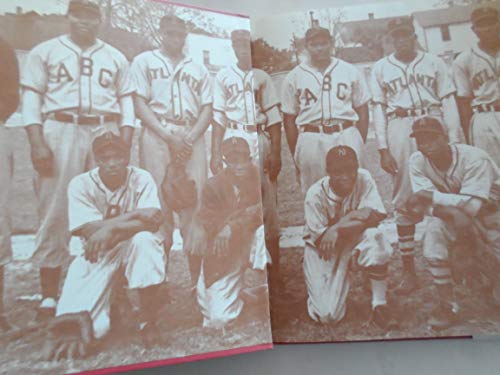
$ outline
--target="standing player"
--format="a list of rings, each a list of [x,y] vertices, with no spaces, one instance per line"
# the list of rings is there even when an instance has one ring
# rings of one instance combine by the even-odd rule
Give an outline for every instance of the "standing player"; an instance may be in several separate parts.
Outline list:
[[[30,142],[32,163],[38,175],[37,194],[39,201],[40,224],[37,235],[33,260],[40,267],[40,278],[42,297],[38,318],[53,315],[58,294],[61,266],[66,257],[69,237],[67,218],[67,202],[66,191],[70,179],[88,169],[93,162],[90,150],[92,141],[98,135],[106,131],[120,132],[127,144],[131,144],[134,122],[132,90],[128,77],[128,62],[123,54],[116,49],[96,38],[101,19],[100,9],[96,4],[85,0],[72,0],[69,4],[67,15],[70,30],[69,35],[64,35],[39,44],[28,55],[21,83],[23,90],[22,112],[24,125]]]
[[[435,118],[425,117],[414,122],[411,137],[415,138],[419,152],[414,153],[409,161],[411,183],[414,194],[408,204],[430,215],[424,234],[423,251],[431,272],[439,301],[437,308],[431,313],[429,324],[436,329],[444,329],[451,325],[457,318],[454,306],[451,258],[458,245],[467,247],[467,258],[488,258],[492,260],[482,259],[490,265],[500,264],[500,217],[499,202],[500,174],[498,168],[486,152],[473,146],[448,143],[446,133],[439,121]],[[500,287],[499,268],[489,273],[492,284],[492,301],[498,305],[500,299]],[[484,243],[479,242],[478,233],[482,233]]]
[[[410,294],[417,286],[414,262],[414,243],[415,223],[413,218],[405,214],[403,208],[411,193],[407,162],[411,154],[416,151],[416,144],[409,136],[412,125],[416,117],[427,114],[442,118],[447,126],[449,139],[453,143],[462,141],[462,135],[460,129],[458,112],[454,96],[455,88],[449,75],[444,61],[437,57],[419,50],[412,20],[406,17],[389,22],[388,29],[395,49],[394,53],[378,61],[374,66],[371,86],[373,95],[375,128],[382,168],[393,177],[394,186],[393,193],[393,202],[396,212],[396,221],[399,240],[399,249],[403,263],[403,279],[395,293],[402,294]]]
[[[453,65],[453,73],[457,91],[459,108],[462,126],[470,144],[479,147],[488,152],[495,162],[500,166],[500,72],[500,31],[499,12],[493,8],[478,8],[471,14],[472,28],[480,41],[477,45],[459,55]]]
[[[143,128],[140,143],[140,165],[151,173],[159,187],[169,166],[172,162],[180,162],[185,168],[187,175],[195,182],[199,201],[202,187],[207,177],[207,162],[205,150],[204,135],[212,116],[212,85],[208,70],[183,54],[183,50],[188,32],[185,21],[176,16],[168,15],[162,18],[160,24],[160,32],[162,36],[162,44],[159,49],[145,52],[135,58],[131,69],[135,87],[135,105],[137,116],[141,119]],[[192,207],[178,211],[181,234],[185,240],[193,213],[196,208],[196,201]],[[172,208],[163,203],[163,210],[169,221],[163,230],[166,237],[165,249],[168,254],[172,241],[173,221]],[[190,254],[189,261],[192,283],[196,282],[199,272],[199,260]]]
[[[238,61],[236,65],[222,70],[216,76],[214,91],[214,121],[213,130],[211,168],[215,175],[223,168],[221,143],[223,139],[235,136],[244,138],[250,144],[251,156],[254,161],[258,160],[262,172],[261,177],[266,243],[266,247],[270,251],[273,262],[270,277],[272,283],[279,283],[279,221],[277,209],[277,178],[281,168],[281,116],[279,110],[279,103],[272,80],[268,74],[259,69],[252,69],[251,62],[250,34],[248,30],[236,30],[231,33],[232,46]]]
[[[19,103],[19,70],[16,56],[12,47],[0,37],[0,82],[2,82],[0,89],[0,333],[9,329],[10,327],[4,315],[3,297],[4,295],[4,267],[11,257],[11,244],[10,221],[8,216],[9,194],[10,187],[13,170],[13,162],[10,143],[11,139],[4,125],[5,121],[13,114]]]
[[[309,55],[309,60],[294,68],[285,78],[282,89],[282,110],[284,114],[284,123],[287,140],[291,153],[300,174],[300,184],[304,195],[312,184],[324,175],[325,167],[325,157],[329,149],[337,145],[347,145],[354,149],[363,166],[363,145],[367,137],[369,113],[368,111],[369,91],[360,72],[352,65],[342,60],[332,57],[333,46],[331,34],[324,28],[312,28],[306,31],[305,40],[306,49]]]
[[[383,329],[388,329],[395,324],[388,311],[386,297],[387,285],[386,281],[388,264],[393,249],[377,226],[386,216],[385,209],[375,184],[369,172],[359,168],[356,152],[352,148],[345,146],[336,146],[326,154],[326,176],[314,183],[308,191],[305,200],[305,248],[303,265],[308,293],[308,312],[312,319],[323,323],[340,321],[345,316],[347,296],[350,288],[349,273],[354,268],[361,267],[369,275],[372,291],[372,320]]]
[[[90,319],[85,320],[92,324],[91,336],[98,339],[104,336],[109,330],[111,325],[110,308],[111,293],[116,284],[117,272],[124,272],[128,289],[137,290],[139,301],[138,327],[143,339],[150,340],[158,329],[156,325],[156,317],[159,306],[158,288],[165,278],[165,257],[161,237],[156,234],[162,220],[160,205],[157,188],[152,176],[146,171],[128,165],[130,156],[129,147],[122,138],[109,132],[95,138],[92,148],[98,167],[73,178],[68,187],[68,205],[69,227],[72,235],[78,238],[83,246],[83,253],[77,254],[77,248],[71,250],[76,256],[70,265],[62,290],[61,297],[57,305],[56,322],[65,316],[69,317],[87,315]],[[89,342],[82,335],[81,328],[77,323],[83,320],[74,318],[73,331],[68,333],[63,344],[69,352],[71,344],[87,346]],[[55,335],[63,333],[72,326],[65,320],[64,324]],[[54,348],[57,357],[57,351],[61,348]]]

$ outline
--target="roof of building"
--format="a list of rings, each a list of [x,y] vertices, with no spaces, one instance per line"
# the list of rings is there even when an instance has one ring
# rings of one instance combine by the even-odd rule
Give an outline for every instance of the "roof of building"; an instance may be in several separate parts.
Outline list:
[[[471,14],[479,5],[475,4],[474,5],[462,6],[453,6],[446,8],[436,9],[414,12],[413,15],[416,21],[424,28],[461,23],[469,23]],[[500,10],[500,2],[492,3],[487,6],[493,6]]]

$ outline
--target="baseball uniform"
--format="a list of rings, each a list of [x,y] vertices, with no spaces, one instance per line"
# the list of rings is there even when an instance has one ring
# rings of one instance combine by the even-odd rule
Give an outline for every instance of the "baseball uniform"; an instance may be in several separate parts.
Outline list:
[[[40,44],[31,50],[27,58],[21,82],[23,89],[34,91],[42,97],[41,113],[23,102],[23,121],[25,125],[43,124],[44,138],[54,157],[54,172],[52,177],[39,176],[35,187],[39,202],[40,224],[36,239],[36,249],[32,260],[45,267],[56,267],[62,265],[69,238],[67,226],[67,201],[66,192],[69,181],[75,176],[92,167],[94,163],[91,151],[91,145],[94,138],[107,131],[118,133],[120,126],[133,126],[134,120],[131,96],[128,100],[130,107],[122,108],[122,98],[129,97],[133,90],[128,73],[128,62],[123,54],[113,47],[99,40],[83,51],[68,35],[63,35]]]
[[[146,231],[141,231],[107,251],[105,255],[94,264],[86,260],[83,253],[77,253],[84,245],[84,239],[79,237],[75,238],[83,246],[72,246],[71,250],[76,257],[70,265],[56,310],[56,315],[88,311],[92,319],[95,338],[99,338],[106,334],[110,327],[110,298],[117,272],[122,268],[130,289],[143,288],[162,283],[165,278],[165,255],[161,238],[158,234]],[[129,165],[125,183],[115,191],[110,191],[101,180],[97,168],[77,176],[70,182],[68,189],[68,205],[69,229],[73,233],[88,223],[104,220],[110,207],[118,207],[121,215],[135,210],[147,208],[161,208],[156,185],[151,175],[146,171]]]
[[[473,98],[471,103],[473,114],[469,129],[469,139],[472,145],[479,147],[486,151],[499,166],[500,164],[500,77],[500,50],[493,56],[481,50],[478,46],[474,46],[469,50],[461,53],[456,59],[453,64],[453,75],[457,91],[457,96],[462,97]]]
[[[385,209],[373,179],[368,171],[360,168],[353,191],[344,198],[337,196],[331,189],[328,176],[322,178],[312,185],[306,195],[304,207],[305,211],[305,226],[304,231],[305,249],[303,266],[308,294],[308,313],[313,320],[321,322],[338,322],[344,317],[346,309],[346,301],[350,286],[349,277],[349,263],[354,252],[359,251],[359,255],[356,264],[365,269],[371,279],[380,280],[385,280],[387,272],[387,265],[392,254],[392,249],[384,235],[378,228],[369,228],[364,231],[359,241],[352,250],[342,252],[340,256],[336,253],[330,260],[325,260],[319,257],[317,250],[321,237],[327,229],[351,211],[366,208],[370,208],[381,213],[385,213]],[[372,303],[374,307],[387,301],[376,300],[374,292]]]
[[[261,168],[262,197],[263,203],[266,239],[278,239],[280,228],[277,207],[277,183],[271,181],[268,174],[263,172],[271,151],[271,143],[269,133],[265,130],[272,126],[280,126],[282,120],[279,108],[279,102],[271,76],[259,69],[244,71],[236,65],[220,70],[215,78],[214,91],[214,121],[225,128],[224,139],[236,136],[244,138],[249,144],[252,158]]]
[[[330,64],[323,73],[305,61],[288,73],[282,85],[281,108],[283,113],[297,116],[296,122],[299,132],[294,159],[299,172],[302,191],[305,195],[309,187],[325,174],[325,156],[332,147],[339,145],[346,145],[352,147],[356,152],[362,166],[363,164],[363,140],[355,124],[360,119],[355,109],[367,103],[371,98],[368,88],[361,74],[355,66],[339,59],[333,57]],[[321,132],[312,132],[308,130],[312,127]]]
[[[371,89],[374,103],[382,104],[385,109],[388,123],[387,128],[376,127],[376,135],[379,149],[388,148],[398,165],[397,172],[393,180],[394,184],[392,201],[396,209],[397,225],[408,225],[415,224],[412,218],[407,217],[401,212],[403,206],[411,194],[411,189],[408,171],[408,158],[417,150],[415,140],[409,137],[414,119],[427,114],[442,119],[441,100],[455,92],[455,88],[444,62],[438,57],[418,50],[416,56],[409,64],[402,63],[392,54],[378,61],[373,68]],[[459,124],[450,124],[448,134],[450,141],[455,142],[460,139]]]
[[[196,63],[190,58],[186,57],[175,66],[168,57],[158,49],[142,53],[133,60],[131,71],[135,88],[135,94],[143,98],[162,124],[167,132],[176,135],[184,134],[195,124],[200,114],[202,107],[212,103],[212,80],[206,68]],[[149,128],[143,125],[140,141],[140,166],[151,173],[159,187],[162,183],[166,170],[172,159],[167,143],[158,136]],[[186,165],[186,171],[189,177],[195,182],[200,199],[202,187],[207,177],[207,162],[204,137],[200,136],[194,143],[191,157]],[[180,212],[180,230],[184,238],[193,213],[193,208]],[[171,217],[168,207],[163,207],[167,213],[167,217]]]
[[[483,205],[490,203],[498,204],[500,188],[500,172],[498,168],[485,151],[476,147],[460,144],[451,145],[452,163],[446,172],[438,170],[420,151],[413,154],[409,160],[411,184],[413,192],[426,191],[433,192],[433,205],[452,206],[462,208],[473,199],[480,199]],[[424,255],[428,261],[435,284],[452,284],[451,271],[449,264],[449,248],[457,238],[457,233],[451,224],[445,222],[439,218],[431,216],[427,223],[424,233],[423,244]],[[475,218],[478,224],[486,229],[487,237],[492,247],[491,250],[500,261],[500,217],[498,208],[487,215],[478,214]]]

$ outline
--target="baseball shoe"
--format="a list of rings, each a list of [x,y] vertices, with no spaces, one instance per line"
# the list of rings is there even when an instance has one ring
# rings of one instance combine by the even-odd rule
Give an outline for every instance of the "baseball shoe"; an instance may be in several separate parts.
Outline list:
[[[393,317],[391,312],[387,305],[377,305],[372,311],[371,319],[377,326],[386,331],[397,328],[399,325],[395,318]]]
[[[452,326],[456,322],[458,318],[457,313],[455,313],[451,305],[445,306],[439,304],[431,313],[430,317],[428,321],[429,326],[434,330],[443,330]]]
[[[0,316],[0,334],[3,333],[10,331],[12,328],[12,327],[9,323],[6,318],[2,313]]]
[[[396,288],[394,293],[399,296],[406,296],[410,294],[416,290],[418,286],[417,277],[415,273],[404,273],[402,279],[400,283]]]
[[[35,320],[39,322],[42,322],[47,321],[55,317],[57,303],[55,299],[50,297],[48,297],[43,299],[37,310],[37,312]]]

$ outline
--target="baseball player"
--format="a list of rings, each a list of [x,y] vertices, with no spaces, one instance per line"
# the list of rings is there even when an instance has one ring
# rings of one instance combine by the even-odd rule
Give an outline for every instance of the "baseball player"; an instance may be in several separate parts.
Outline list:
[[[33,48],[28,55],[21,81],[23,92],[22,112],[24,125],[30,142],[32,163],[37,173],[36,191],[39,201],[40,224],[37,234],[33,261],[40,266],[40,277],[42,300],[38,313],[40,319],[54,314],[57,300],[61,266],[67,254],[69,235],[67,224],[67,201],[66,192],[69,181],[75,176],[90,168],[93,162],[90,150],[92,141],[98,135],[106,131],[119,132],[130,146],[135,121],[131,94],[133,90],[128,77],[128,62],[123,54],[116,49],[96,38],[101,19],[100,9],[95,3],[84,0],[71,0],[68,8],[69,34],[46,41]]]
[[[346,301],[350,286],[349,273],[354,268],[362,268],[369,276],[372,292],[372,320],[384,330],[393,327],[395,323],[387,307],[386,295],[387,285],[386,281],[388,262],[392,254],[392,248],[377,226],[386,216],[385,209],[374,181],[368,171],[360,168],[355,150],[347,146],[335,146],[326,155],[326,176],[314,183],[307,192],[305,200],[305,248],[303,265],[308,293],[308,313],[313,320],[324,323],[337,323],[344,317],[346,309]]]
[[[220,329],[236,319],[240,314],[244,306],[243,289],[243,274],[249,264],[255,269],[264,271],[269,258],[265,248],[255,249],[257,232],[262,226],[261,187],[259,183],[259,169],[252,160],[249,144],[243,137],[228,137],[221,145],[223,160],[227,167],[208,180],[203,190],[201,206],[195,215],[194,222],[197,228],[197,238],[192,238],[193,244],[191,250],[203,255],[201,271],[197,287],[198,302],[201,308],[204,327]],[[263,303],[262,307],[267,309],[267,303]]]
[[[347,145],[355,150],[363,166],[363,145],[366,139],[368,127],[368,103],[371,97],[367,86],[359,71],[353,65],[332,56],[333,46],[332,37],[326,28],[317,27],[307,30],[305,37],[306,50],[310,60],[302,63],[289,72],[284,81],[282,88],[282,110],[284,114],[284,123],[287,141],[299,173],[302,191],[305,195],[311,185],[324,175],[325,167],[325,157],[329,149],[337,145]]]
[[[19,70],[16,56],[13,49],[7,42],[0,38],[0,81],[2,84],[0,87],[0,193],[0,333],[9,330],[10,326],[7,321],[4,315],[3,299],[4,285],[4,266],[11,258],[11,244],[10,221],[8,216],[9,194],[13,169],[13,161],[8,130],[3,123],[13,114],[19,103]]]
[[[188,32],[186,22],[173,14],[162,17],[160,24],[160,33],[162,37],[162,46],[158,49],[142,53],[135,58],[131,68],[135,86],[135,103],[137,115],[141,120],[143,128],[140,140],[140,165],[152,174],[159,187],[162,182],[167,169],[171,163],[177,161],[184,165],[188,176],[195,182],[199,199],[202,187],[207,177],[207,162],[205,150],[204,135],[212,116],[212,82],[208,72],[204,66],[199,65],[182,53]],[[185,240],[193,213],[196,208],[196,201],[193,207],[179,210],[179,224],[182,236]],[[172,208],[163,203],[163,209],[169,223],[163,229],[167,240],[165,247],[168,253],[172,240],[173,223]],[[199,259],[191,255],[189,261],[192,282],[195,283],[199,274]]]
[[[279,109],[279,103],[273,82],[268,74],[259,69],[252,69],[251,63],[250,32],[246,30],[234,30],[231,34],[232,46],[238,61],[236,65],[220,70],[216,76],[214,88],[214,123],[213,127],[211,167],[213,173],[217,174],[223,167],[221,141],[233,136],[242,137],[249,143],[252,159],[258,163],[261,169],[262,198],[263,202],[266,244],[271,254],[273,262],[270,272],[270,281],[278,287],[280,283],[279,260],[279,240],[280,230],[277,206],[277,178],[281,168],[281,115]]]
[[[402,257],[403,267],[403,279],[396,290],[396,294],[409,294],[415,289],[417,284],[414,263],[414,243],[415,223],[413,217],[405,215],[403,208],[411,192],[407,165],[410,155],[416,151],[416,143],[409,136],[412,124],[416,117],[427,114],[443,118],[446,125],[449,138],[452,143],[463,141],[463,136],[461,132],[457,107],[454,96],[455,88],[444,62],[440,58],[419,50],[412,18],[404,17],[389,22],[388,31],[393,43],[395,52],[379,60],[373,68],[371,85],[374,107],[374,124],[382,168],[394,177],[393,202],[395,208],[397,231],[399,239],[399,251]]]
[[[469,143],[482,149],[489,153],[498,166],[500,163],[500,155],[499,151],[500,145],[500,81],[499,77],[500,55],[500,38],[499,34],[500,26],[498,10],[492,8],[478,8],[471,14],[472,28],[480,41],[477,45],[462,53],[457,57],[453,65],[453,75],[457,90],[457,100],[463,129],[468,138]]]
[[[418,208],[430,217],[424,232],[423,249],[439,299],[439,306],[431,313],[429,324],[436,329],[446,328],[453,324],[457,317],[453,299],[453,281],[450,260],[458,244],[467,246],[467,257],[471,258],[480,250],[479,246],[485,246],[482,257],[493,257],[487,262],[499,264],[500,256],[500,219],[499,202],[500,174],[497,166],[484,150],[468,145],[448,143],[447,134],[439,120],[431,117],[425,117],[415,122],[410,136],[416,139],[418,151],[412,155],[409,161],[411,185],[414,193],[408,204]],[[497,268],[491,276],[493,284],[492,299],[498,304],[500,300],[500,281]],[[485,242],[478,246],[480,237]]]
[[[71,251],[76,256],[70,265],[57,306],[56,317],[72,314],[88,314],[92,327],[92,336],[96,339],[102,338],[110,329],[110,297],[117,278],[117,272],[124,272],[128,288],[138,291],[140,308],[138,317],[141,334],[150,335],[157,329],[155,324],[158,305],[158,288],[165,278],[165,256],[161,237],[156,234],[162,220],[161,209],[157,188],[152,176],[146,171],[132,166],[128,166],[130,153],[129,146],[120,136],[107,132],[93,140],[92,148],[98,167],[79,175],[72,179],[68,187],[68,205],[69,227],[72,235],[77,238],[82,246],[72,246]],[[65,342],[84,343],[77,330],[70,341],[67,337]],[[78,249],[83,249],[79,254]]]

